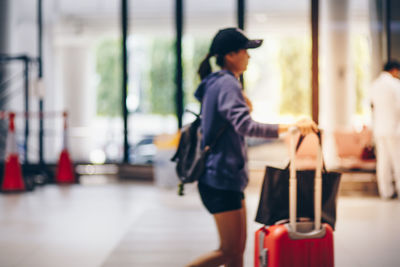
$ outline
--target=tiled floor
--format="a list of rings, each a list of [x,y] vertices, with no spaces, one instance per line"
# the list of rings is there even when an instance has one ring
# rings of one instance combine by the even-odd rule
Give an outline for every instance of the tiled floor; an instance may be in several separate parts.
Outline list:
[[[196,190],[189,188],[186,196],[180,199],[174,191],[157,188],[151,184],[134,182],[124,183],[116,183],[64,186],[49,185],[37,188],[34,192],[14,195],[0,195],[0,267],[62,267],[66,266],[87,267],[116,267],[135,266],[140,267],[168,266],[181,267],[192,258],[217,246],[217,236],[213,220],[202,207]],[[339,201],[337,227],[335,234],[335,251],[336,267],[365,267],[372,266],[395,267],[400,266],[399,246],[400,242],[400,201],[382,201],[377,198],[341,197]],[[253,232],[260,226],[253,221],[258,202],[258,193],[257,182],[248,188],[246,196],[248,211],[248,240],[245,258],[245,266],[252,267],[253,253]]]

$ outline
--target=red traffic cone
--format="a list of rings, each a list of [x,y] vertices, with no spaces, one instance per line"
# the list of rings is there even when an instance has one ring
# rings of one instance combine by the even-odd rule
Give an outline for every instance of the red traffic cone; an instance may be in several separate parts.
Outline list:
[[[64,122],[63,144],[63,148],[60,155],[57,168],[56,177],[56,182],[61,183],[75,183],[75,178],[72,161],[71,160],[67,147],[67,112],[63,112]]]
[[[9,113],[9,129],[7,137],[6,150],[6,158],[4,170],[4,177],[2,185],[2,191],[25,191],[25,184],[22,175],[21,166],[19,162],[19,158],[17,150],[17,145],[15,137],[15,126],[14,121],[15,117],[15,113]]]

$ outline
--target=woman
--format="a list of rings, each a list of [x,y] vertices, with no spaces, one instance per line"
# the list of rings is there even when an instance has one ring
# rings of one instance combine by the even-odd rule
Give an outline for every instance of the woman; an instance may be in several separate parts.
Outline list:
[[[203,176],[199,179],[198,188],[203,203],[207,210],[214,216],[220,239],[220,248],[201,257],[186,266],[217,266],[238,267],[243,266],[243,256],[246,240],[246,212],[244,196],[244,190],[248,182],[246,147],[244,136],[274,138],[278,137],[279,133],[287,131],[291,125],[264,124],[253,121],[250,116],[251,103],[243,94],[241,85],[238,80],[241,74],[246,70],[249,58],[247,49],[260,47],[262,40],[249,40],[242,31],[236,28],[228,28],[219,31],[213,40],[208,54],[199,67],[199,74],[202,81],[195,94],[196,98],[202,103],[202,116],[203,146],[210,144],[220,130],[225,126],[225,130],[208,156],[206,162],[206,169]],[[302,120],[295,124],[304,135],[317,130],[316,124],[310,120]],[[216,62],[222,69],[213,73],[209,61],[212,56],[216,56]]]

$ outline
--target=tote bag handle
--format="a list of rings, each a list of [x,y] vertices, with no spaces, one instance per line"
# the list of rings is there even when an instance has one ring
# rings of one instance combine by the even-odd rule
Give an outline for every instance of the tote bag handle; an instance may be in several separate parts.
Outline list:
[[[297,205],[297,184],[296,167],[295,158],[296,152],[299,147],[304,136],[299,139],[297,145],[295,145],[296,140],[296,134],[299,130],[295,127],[292,127],[289,131],[291,136],[290,149],[290,163],[289,192],[289,223],[293,231],[297,232],[296,231]],[[320,130],[317,134],[319,139],[319,143],[317,152],[317,156],[314,187],[314,222],[315,230],[320,230],[321,226],[322,197],[322,170],[324,163],[323,164],[322,150],[321,133]]]

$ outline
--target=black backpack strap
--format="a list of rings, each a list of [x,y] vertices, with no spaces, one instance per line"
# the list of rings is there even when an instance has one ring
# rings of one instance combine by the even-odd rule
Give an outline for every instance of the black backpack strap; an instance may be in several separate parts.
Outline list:
[[[228,127],[229,125],[227,122],[217,133],[216,137],[215,138],[211,143],[211,144],[207,146],[206,144],[205,149],[205,150],[209,150],[213,148],[216,144],[219,138]],[[200,110],[200,114],[198,114],[188,109],[185,109],[185,111],[186,111],[196,116],[196,117],[201,119],[201,114],[203,105],[201,105]]]
[[[181,181],[178,185],[178,195],[180,196],[184,196],[185,192],[184,194],[184,183],[182,182]]]
[[[185,109],[185,112],[188,112],[194,115],[195,116],[197,117],[195,118],[199,118],[201,115],[201,109],[199,114],[198,114],[195,112],[191,110],[187,109]]]
[[[227,122],[217,133],[216,137],[214,139],[211,143],[212,144],[208,145],[208,149],[212,149],[216,145],[218,140],[222,135],[227,128],[228,128],[229,124]]]
[[[177,159],[179,154],[181,150],[181,147],[179,143],[178,146],[178,147],[175,153],[171,159],[170,160],[174,162],[175,160],[176,162],[176,158]]]

